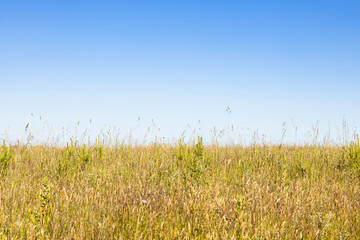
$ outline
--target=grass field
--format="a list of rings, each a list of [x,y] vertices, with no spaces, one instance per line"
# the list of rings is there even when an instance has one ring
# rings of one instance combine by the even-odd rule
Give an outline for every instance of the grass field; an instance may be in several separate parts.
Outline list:
[[[357,141],[345,146],[214,146],[207,146],[200,139],[190,144],[180,140],[177,145],[154,144],[147,146],[129,146],[107,147],[100,143],[89,146],[78,146],[70,141],[67,147],[28,146],[3,146],[0,152],[0,239],[360,239],[360,147]]]

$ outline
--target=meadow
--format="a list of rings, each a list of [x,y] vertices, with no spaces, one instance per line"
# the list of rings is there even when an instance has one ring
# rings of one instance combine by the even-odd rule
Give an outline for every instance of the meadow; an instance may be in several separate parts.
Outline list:
[[[234,146],[206,145],[200,137],[191,142],[179,141],[173,145],[155,143],[144,146],[125,145],[107,146],[100,141],[90,145],[80,145],[71,140],[65,147],[11,145],[4,143],[0,151],[0,239],[360,239],[360,146],[358,140],[342,146],[322,145],[289,146],[256,144],[247,146]]]

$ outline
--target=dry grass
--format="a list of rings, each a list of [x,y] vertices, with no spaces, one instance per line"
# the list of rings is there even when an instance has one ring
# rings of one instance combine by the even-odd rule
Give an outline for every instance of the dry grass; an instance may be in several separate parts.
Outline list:
[[[89,147],[79,147],[71,143],[65,148],[39,146],[31,147],[4,147],[0,153],[2,168],[0,179],[0,239],[184,239],[360,239],[360,195],[359,170],[356,165],[360,162],[360,149],[357,143],[344,147],[298,147],[260,146],[240,147],[203,146],[200,140],[198,144],[187,145],[180,141],[176,146],[157,145],[138,147],[131,146],[105,147],[100,144]],[[5,157],[9,163],[5,167]]]

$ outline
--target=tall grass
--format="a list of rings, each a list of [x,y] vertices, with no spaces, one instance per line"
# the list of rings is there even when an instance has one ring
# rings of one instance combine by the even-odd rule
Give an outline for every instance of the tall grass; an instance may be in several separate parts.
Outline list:
[[[183,138],[173,145],[155,143],[147,146],[120,145],[116,147],[105,146],[100,139],[92,146],[79,145],[71,140],[66,147],[34,146],[3,146],[0,153],[0,239],[275,239],[360,239],[360,151],[359,142],[355,141],[345,146],[284,146],[270,145],[234,146],[204,145],[200,136],[196,141],[186,143]]]

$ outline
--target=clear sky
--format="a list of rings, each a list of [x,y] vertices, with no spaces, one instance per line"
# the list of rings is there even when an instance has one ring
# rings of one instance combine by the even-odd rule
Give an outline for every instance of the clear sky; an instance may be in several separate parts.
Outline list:
[[[360,126],[360,2],[341,0],[268,1],[246,0],[199,1],[189,0],[144,1],[38,0],[29,1],[1,0],[0,5],[0,64],[1,102],[0,137],[15,139],[24,136],[25,125],[29,122],[33,130],[41,125],[39,116],[57,131],[63,126],[73,126],[78,120],[83,128],[88,127],[90,117],[93,134],[114,125],[124,133],[135,127],[134,137],[144,135],[148,126],[152,126],[152,118],[161,130],[157,135],[169,138],[178,138],[185,129],[201,128],[201,134],[206,136],[214,126],[220,130],[232,124],[239,135],[257,130],[271,139],[279,139],[282,135],[283,121],[288,129],[297,127],[302,139],[318,120],[318,127],[326,133],[330,127],[333,135],[337,134],[336,129],[341,129],[343,118],[354,129]],[[225,111],[228,106],[232,109],[230,115]]]

